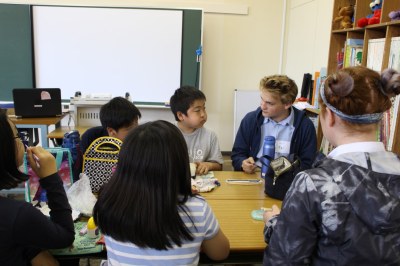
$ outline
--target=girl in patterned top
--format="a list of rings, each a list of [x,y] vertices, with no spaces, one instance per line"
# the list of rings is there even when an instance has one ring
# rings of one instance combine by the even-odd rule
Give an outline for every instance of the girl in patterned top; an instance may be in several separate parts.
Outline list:
[[[386,70],[381,75],[370,69],[359,66],[343,69],[328,77],[320,93],[320,119],[323,132],[328,141],[336,148],[320,161],[315,163],[315,168],[301,172],[297,175],[284,200],[281,213],[275,205],[272,211],[266,212],[264,216],[266,222],[265,235],[268,246],[264,255],[264,265],[400,265],[400,160],[396,154],[386,151],[383,143],[377,141],[376,133],[385,111],[391,107],[391,97],[400,94],[400,74],[393,70]]]

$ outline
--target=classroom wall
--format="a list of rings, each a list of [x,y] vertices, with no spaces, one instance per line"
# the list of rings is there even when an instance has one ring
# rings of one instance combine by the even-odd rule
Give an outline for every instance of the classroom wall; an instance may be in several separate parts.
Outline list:
[[[283,68],[282,72],[294,79],[300,91],[304,73],[309,73],[314,75],[315,71],[319,71],[321,67],[326,67],[328,62],[329,45],[332,13],[333,7],[333,0],[287,0],[286,28],[285,41],[283,57]]]
[[[297,18],[297,22],[291,24],[283,19],[285,0],[200,0],[196,1],[134,0],[58,0],[57,5],[117,6],[146,7],[177,7],[204,8],[203,48],[201,88],[207,97],[208,120],[206,126],[217,133],[222,151],[230,151],[233,143],[232,133],[233,129],[233,98],[235,89],[250,90],[257,90],[259,81],[264,76],[279,73],[281,64],[280,52],[282,47],[286,53],[291,53],[292,46],[284,44],[294,42],[299,44],[304,40],[304,36],[293,35],[291,28],[310,16],[316,16],[315,12],[308,13],[306,7],[301,15],[301,19]],[[309,70],[303,70],[303,60],[293,59],[284,56],[283,72],[294,73],[298,70],[302,73]],[[54,1],[46,0],[26,1],[0,1],[0,3],[39,4],[53,5]],[[314,50],[317,46],[306,46],[307,51],[322,53],[314,57],[316,58],[327,57],[328,51]],[[299,1],[287,0],[287,16],[291,12],[290,3]],[[282,35],[282,27],[285,21],[285,42],[281,43]],[[319,5],[328,0],[308,1],[304,0],[301,2],[315,2]],[[258,106],[259,102],[254,102],[254,109]],[[165,110],[163,116],[167,116],[169,110]],[[145,122],[151,119],[144,117]],[[315,39],[316,44],[321,40]],[[331,12],[327,16],[330,20]]]

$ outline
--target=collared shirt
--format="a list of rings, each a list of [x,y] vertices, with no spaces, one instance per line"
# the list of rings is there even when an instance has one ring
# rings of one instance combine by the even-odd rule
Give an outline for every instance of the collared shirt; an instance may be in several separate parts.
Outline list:
[[[400,173],[400,169],[397,156],[393,153],[386,151],[383,142],[371,141],[369,142],[358,142],[340,145],[330,152],[327,157],[340,161],[352,164],[355,164],[368,169],[381,173],[394,174],[398,175]],[[370,161],[370,165],[368,164],[368,160]],[[367,160],[367,153],[369,158]]]
[[[257,155],[257,159],[256,164],[257,166],[261,167],[261,163],[258,159],[263,155],[263,145],[265,136],[271,136],[275,137],[276,142],[275,143],[275,158],[282,156],[287,157],[290,153],[290,148],[292,136],[295,128],[293,127],[294,121],[294,113],[291,107],[290,113],[288,117],[279,122],[275,122],[275,121],[269,118],[265,118],[262,126],[261,127],[261,138],[259,151]]]
[[[358,142],[340,145],[330,152],[327,157],[334,159],[343,154],[349,153],[360,152],[370,152],[368,153],[375,152],[379,152],[386,151],[382,142],[378,142],[372,141],[370,142]]]

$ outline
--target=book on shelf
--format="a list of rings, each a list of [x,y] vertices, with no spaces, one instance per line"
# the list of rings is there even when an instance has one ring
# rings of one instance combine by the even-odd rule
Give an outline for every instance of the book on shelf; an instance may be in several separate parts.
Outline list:
[[[399,111],[398,112],[400,101],[400,94],[395,97],[391,98],[392,103],[392,107],[386,111],[383,117],[381,124],[380,136],[379,140],[383,142],[387,150],[390,151],[393,149],[393,144],[395,132]],[[400,37],[392,37],[391,41],[389,57],[388,68],[392,68],[400,72]]]
[[[315,96],[317,85],[318,78],[320,77],[320,71],[315,71],[314,75],[313,86],[313,91],[312,102],[310,104],[314,106],[315,106]]]
[[[346,67],[361,65],[362,53],[364,41],[363,39],[347,39],[345,43],[344,61],[343,66]]]
[[[309,90],[307,98],[307,101],[311,106],[313,101],[314,101],[313,96],[314,98],[314,90],[313,83],[314,85],[314,80],[311,80],[309,84]]]
[[[354,47],[352,51],[352,58],[351,63],[352,61],[352,66],[360,66],[362,62],[362,59],[363,47]]]
[[[392,151],[394,147],[393,146],[394,139],[396,126],[399,114],[399,107],[400,97],[398,94],[398,96],[391,98],[392,103],[392,107],[384,113],[381,123],[380,128],[380,133],[378,139],[379,141],[383,142],[383,143],[388,151]]]
[[[336,62],[337,64],[336,69],[339,70],[343,68],[344,53],[344,49],[343,48],[338,52],[337,53],[336,58]]]
[[[390,48],[389,59],[388,67],[391,68],[392,68],[400,72],[400,36],[398,37],[392,37],[391,42]]]
[[[387,140],[387,150],[392,151],[394,147],[393,144],[395,136],[395,131],[398,118],[399,114],[400,96],[400,95],[398,95],[390,100],[392,100],[392,107],[388,110],[389,114],[389,136]]]
[[[370,39],[368,42],[367,63],[367,67],[379,72],[381,71],[385,44],[385,38],[379,38],[377,39]]]
[[[313,85],[312,79],[312,75],[309,73],[304,73],[303,78],[302,86],[301,91],[301,96],[298,100],[302,101],[306,101],[308,102],[310,98],[310,90],[312,90],[312,83]]]
[[[318,78],[316,78],[314,93],[313,98],[313,104],[314,108],[319,108],[319,104],[318,102],[320,90],[324,87],[324,83],[326,79],[327,75],[327,69],[326,67],[322,67],[319,72],[319,74]]]

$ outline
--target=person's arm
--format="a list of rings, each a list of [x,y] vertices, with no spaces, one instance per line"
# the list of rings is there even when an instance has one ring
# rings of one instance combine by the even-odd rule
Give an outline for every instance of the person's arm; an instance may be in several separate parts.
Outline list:
[[[73,243],[75,234],[73,222],[71,214],[71,209],[68,202],[62,182],[57,174],[44,178],[53,184],[50,187],[46,181],[46,184],[42,187],[47,190],[48,203],[51,210],[50,213],[50,218],[41,213],[37,208],[30,204],[25,204],[19,211],[14,227],[14,241],[18,244],[39,247],[43,249],[62,248],[68,247]],[[56,196],[53,194],[59,194]]]
[[[49,248],[63,248],[72,244],[75,235],[73,222],[71,214],[71,209],[61,180],[56,170],[56,163],[53,155],[41,147],[31,147],[27,149],[27,157],[31,166],[33,171],[40,177],[40,185],[47,191],[48,205],[50,209],[50,219],[44,215],[37,209],[30,204],[23,205],[19,211],[18,216],[14,225],[16,243],[48,249]],[[34,162],[33,153],[39,158],[39,166]]]
[[[218,221],[215,216],[208,204],[204,200],[204,215],[202,215],[202,220],[196,221],[204,225],[205,230],[204,233],[205,237],[202,243],[201,248],[204,253],[211,259],[216,260],[221,260],[225,259],[229,255],[230,247],[229,241],[224,234],[220,228]]]
[[[273,230],[275,226],[280,213],[280,210],[278,206],[277,205],[273,205],[271,210],[267,211],[265,211],[263,215],[263,219],[265,224],[264,231],[264,238],[266,243],[268,244],[273,232]]]
[[[196,174],[199,175],[207,174],[209,171],[213,171],[214,170],[218,171],[222,170],[222,165],[216,162],[196,162]]]
[[[59,266],[59,262],[47,251],[42,251],[31,260],[31,266]]]
[[[222,260],[228,257],[229,253],[230,247],[229,241],[224,234],[221,229],[219,229],[217,234],[212,238],[208,240],[204,240],[202,244],[202,249],[203,251],[210,259],[215,260]]]
[[[300,145],[299,152],[298,156],[300,157],[301,169],[302,170],[310,169],[317,153],[317,140],[315,127],[309,118],[305,118],[302,122],[302,127],[305,127],[298,133],[301,133]]]
[[[254,173],[257,167],[253,158],[254,157],[250,157],[242,161],[242,167],[241,167],[244,172],[250,174]]]
[[[222,154],[220,150],[219,142],[216,134],[208,129],[204,129],[209,131],[210,133],[209,145],[208,150],[209,150],[208,154],[204,157],[204,162],[196,162],[196,174],[202,175],[203,174],[207,174],[209,170],[210,171],[218,171],[222,170],[222,165],[224,161],[223,158]]]
[[[252,147],[253,138],[257,138],[254,127],[251,123],[256,123],[255,120],[250,119],[250,117],[255,115],[253,112],[246,115],[242,120],[239,128],[237,132],[232,150],[231,158],[232,160],[232,165],[235,171],[244,171],[251,174],[256,167],[252,169],[250,167],[252,162],[248,160],[251,157],[253,160]],[[246,159],[247,161],[244,163],[248,164],[249,168],[243,169],[243,163]]]
[[[319,230],[317,224],[319,224],[317,215],[319,203],[319,198],[316,189],[311,179],[302,171],[293,182],[291,187],[285,197],[280,215],[276,218],[276,216],[269,220],[272,224],[275,218],[277,219],[272,231],[269,236],[269,243],[264,258],[264,265],[302,265],[307,262],[315,251]]]

